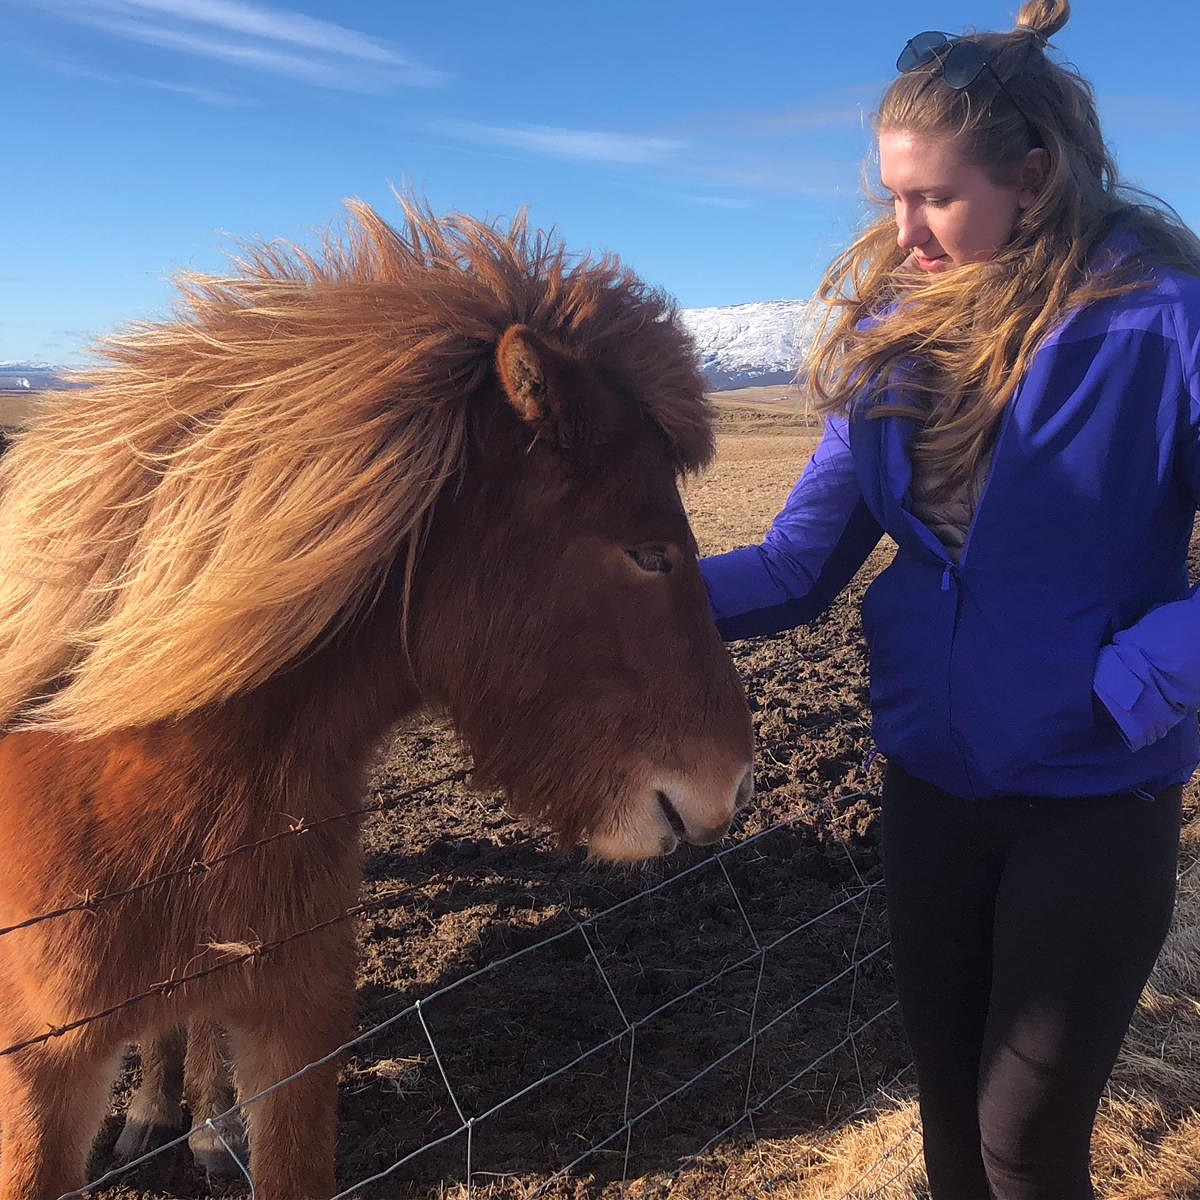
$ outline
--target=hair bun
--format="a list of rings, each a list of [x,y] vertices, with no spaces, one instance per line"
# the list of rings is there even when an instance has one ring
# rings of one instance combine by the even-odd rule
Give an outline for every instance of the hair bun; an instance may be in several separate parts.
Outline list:
[[[1038,39],[1040,45],[1044,48],[1050,39],[1064,28],[1070,17],[1070,0],[1025,0],[1018,13],[1014,32],[1031,34]]]
[[[1048,37],[1039,30],[1030,26],[1019,24],[1014,27],[1014,32],[1030,34],[1038,43],[1041,49],[1045,49],[1048,45]]]

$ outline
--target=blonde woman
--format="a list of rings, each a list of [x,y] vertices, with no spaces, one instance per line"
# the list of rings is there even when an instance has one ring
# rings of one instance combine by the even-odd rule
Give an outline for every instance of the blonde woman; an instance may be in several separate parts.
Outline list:
[[[1187,551],[1200,494],[1200,243],[1162,203],[1120,187],[1087,83],[1055,60],[1047,43],[1068,21],[1067,0],[1027,2],[1010,34],[916,34],[904,48],[877,117],[880,178],[894,205],[831,266],[822,289],[831,316],[810,368],[814,395],[828,418],[824,439],[763,543],[704,561],[713,610],[727,639],[777,631],[820,614],[887,531],[899,548],[864,600],[875,740],[888,761],[883,803],[884,858],[897,986],[917,1069],[927,1166],[933,1200],[1074,1200],[1090,1196],[1089,1139],[1101,1093],[1168,924],[1174,898],[1182,788],[1200,759],[1200,594],[1188,586]]]

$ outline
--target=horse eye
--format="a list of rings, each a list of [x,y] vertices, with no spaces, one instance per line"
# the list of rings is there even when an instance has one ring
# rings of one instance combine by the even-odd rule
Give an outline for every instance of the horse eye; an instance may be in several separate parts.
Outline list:
[[[661,547],[634,547],[626,550],[627,555],[633,560],[640,569],[648,573],[669,573],[672,569],[672,565],[665,549]]]

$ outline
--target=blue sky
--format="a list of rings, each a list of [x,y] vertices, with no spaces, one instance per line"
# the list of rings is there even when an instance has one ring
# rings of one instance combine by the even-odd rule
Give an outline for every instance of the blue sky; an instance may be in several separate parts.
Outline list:
[[[906,37],[923,29],[1011,28],[1017,4],[844,0],[840,3],[617,0],[529,0],[514,6],[474,0],[286,0],[0,0],[0,127],[8,176],[0,200],[0,358],[78,362],[90,337],[169,311],[173,271],[219,269],[234,238],[281,236],[302,241],[337,214],[342,197],[357,196],[394,213],[391,185],[418,189],[436,208],[502,218],[527,205],[536,224],[555,226],[573,250],[612,250],[687,308],[804,296],[861,219],[860,168],[870,144],[869,119]],[[1128,180],[1161,193],[1200,229],[1200,4],[1195,0],[1159,0],[1144,13],[1112,0],[1078,0],[1071,22],[1054,44],[1093,81],[1108,135]]]

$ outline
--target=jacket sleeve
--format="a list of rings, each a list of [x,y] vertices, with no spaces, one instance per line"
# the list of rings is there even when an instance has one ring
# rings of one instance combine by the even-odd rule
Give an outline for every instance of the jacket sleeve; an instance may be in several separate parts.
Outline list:
[[[1117,633],[1100,654],[1094,678],[1093,690],[1115,721],[1130,749],[1135,751],[1156,742],[1182,720],[1200,711],[1200,587],[1194,585],[1185,598],[1155,607],[1131,627]],[[1200,508],[1200,310],[1180,333],[1186,391],[1187,415],[1179,445],[1179,471],[1195,505]]]
[[[776,632],[810,621],[822,613],[853,576],[882,536],[882,530],[864,503],[850,450],[846,419],[830,418],[822,440],[762,543],[703,559],[700,564],[719,631],[726,641]]]

